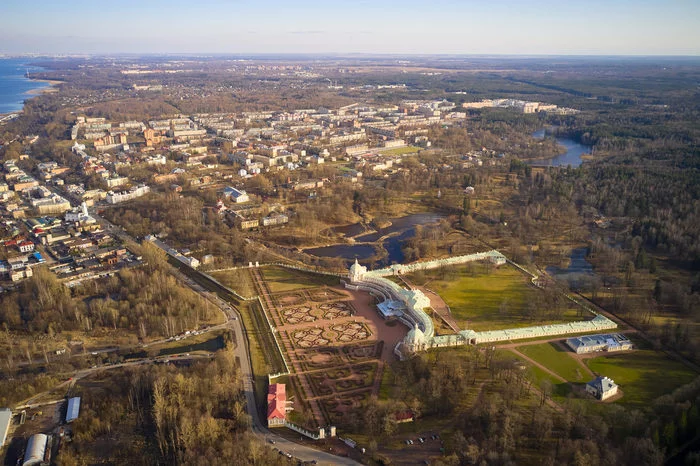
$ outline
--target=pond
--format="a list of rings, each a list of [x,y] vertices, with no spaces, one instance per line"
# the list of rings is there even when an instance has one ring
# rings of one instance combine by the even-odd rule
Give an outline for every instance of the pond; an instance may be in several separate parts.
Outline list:
[[[334,233],[341,234],[348,238],[353,237],[362,233],[366,231],[366,229],[364,225],[360,223],[345,225],[344,226],[334,227],[331,229]]]
[[[304,251],[309,254],[321,257],[338,257],[349,260],[353,260],[356,258],[360,261],[366,260],[372,257],[376,254],[376,250],[374,246],[365,244],[357,244],[353,245],[343,244],[334,245],[308,249]]]
[[[355,237],[355,241],[363,244],[340,244],[308,249],[304,252],[320,257],[339,257],[345,259],[349,262],[357,258],[362,264],[380,267],[403,262],[405,258],[401,249],[404,242],[414,236],[416,226],[436,223],[443,217],[439,214],[433,213],[418,213],[390,220],[392,225],[380,229],[376,232]],[[378,247],[380,254],[386,251],[386,257],[381,260],[375,260]],[[395,235],[384,240],[380,245],[368,244],[366,243],[375,243],[385,236],[391,234]],[[347,228],[352,232],[355,228]]]
[[[570,262],[568,268],[562,268],[554,266],[546,267],[547,273],[558,280],[566,281],[575,289],[583,286],[595,276],[592,265],[586,260],[587,252],[587,248],[576,248],[571,251],[570,258]]]
[[[581,157],[583,155],[591,153],[591,147],[589,146],[583,145],[571,139],[565,138],[555,137],[556,141],[561,145],[565,147],[567,151],[563,154],[558,155],[552,158],[546,159],[541,159],[528,161],[527,163],[533,166],[566,166],[577,167],[581,165],[583,161]],[[532,134],[533,138],[542,139],[545,137],[545,130],[543,129]]]

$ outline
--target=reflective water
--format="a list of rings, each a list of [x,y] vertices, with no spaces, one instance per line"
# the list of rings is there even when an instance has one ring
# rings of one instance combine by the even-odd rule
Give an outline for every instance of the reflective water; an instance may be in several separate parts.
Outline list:
[[[558,143],[566,148],[567,152],[549,159],[544,159],[528,161],[529,164],[535,166],[566,166],[577,167],[581,165],[583,161],[580,156],[591,153],[591,147],[583,145],[571,139],[557,137],[556,139]],[[532,134],[532,136],[539,139],[543,139],[545,136],[545,130],[543,129]]]
[[[356,258],[364,264],[375,266],[382,266],[403,262],[405,258],[401,250],[404,242],[414,236],[416,226],[437,223],[443,216],[433,213],[418,213],[390,220],[392,225],[380,229],[374,233],[370,233],[356,237],[355,241],[359,243],[374,243],[384,236],[394,234],[394,235],[382,241],[381,245],[357,244],[341,244],[309,249],[304,252],[321,257],[339,257],[351,261]],[[386,257],[381,260],[372,260],[377,254],[377,247],[381,256],[386,250]],[[346,229],[350,232],[356,231],[355,224],[339,228]],[[345,231],[335,228],[339,232]],[[350,236],[347,232],[345,236]]]

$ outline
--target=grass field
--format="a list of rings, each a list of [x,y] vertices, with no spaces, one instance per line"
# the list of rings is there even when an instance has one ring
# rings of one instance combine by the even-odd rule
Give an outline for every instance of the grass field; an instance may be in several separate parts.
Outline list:
[[[271,292],[275,293],[315,287],[322,285],[336,285],[340,282],[337,277],[323,275],[304,272],[292,269],[272,266],[261,268],[263,277]]]
[[[655,399],[672,391],[676,388],[692,381],[699,375],[679,362],[657,351],[644,349],[631,352],[599,357],[586,360],[587,366],[599,375],[611,377],[624,393],[619,403],[641,407],[648,405]]]
[[[284,366],[281,355],[274,345],[274,338],[269,327],[264,322],[263,312],[258,303],[254,301],[240,305],[239,310],[243,321],[250,354],[254,380],[255,396],[258,411],[263,417],[266,407],[267,375],[281,371]]]
[[[517,354],[506,350],[504,357],[508,358],[512,357],[517,359],[523,363],[527,368],[527,375],[529,380],[535,388],[540,389],[544,381],[548,381],[551,385],[552,391],[551,395],[553,400],[557,402],[562,402],[572,391],[572,387],[569,383],[563,382],[559,380],[550,374],[526,360]]]
[[[516,348],[522,353],[546,367],[560,376],[571,382],[586,383],[592,378],[568,352],[553,343],[545,343],[540,345],[529,345]]]
[[[568,306],[559,320],[538,320],[527,317],[524,312],[528,302],[537,302],[542,292],[529,284],[529,277],[508,264],[489,272],[487,266],[481,263],[473,263],[411,274],[407,278],[416,285],[424,285],[439,294],[450,308],[453,316],[461,327],[479,331],[521,327],[550,323],[574,321],[582,319],[572,305]]]
[[[253,282],[248,269],[234,269],[232,270],[219,271],[209,273],[209,275],[218,281],[223,285],[231,289],[245,298],[249,298],[255,296],[256,294]]]
[[[419,152],[420,148],[412,146],[405,146],[407,147],[402,147],[384,150],[379,150],[383,155],[387,155],[392,156],[410,154]]]
[[[572,389],[571,385],[567,383],[558,380],[540,368],[535,366],[529,366],[530,376],[530,380],[532,381],[536,388],[541,388],[541,383],[545,380],[549,380],[551,384],[552,390],[551,395],[554,401],[560,402],[567,397],[569,393],[571,393]]]

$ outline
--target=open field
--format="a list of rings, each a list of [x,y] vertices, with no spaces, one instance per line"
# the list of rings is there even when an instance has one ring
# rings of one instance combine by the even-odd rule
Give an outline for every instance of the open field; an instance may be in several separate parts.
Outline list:
[[[654,350],[640,349],[632,352],[603,356],[586,360],[586,363],[591,370],[600,375],[609,377],[617,383],[624,394],[619,403],[638,407],[647,406],[655,399],[695,379],[699,375],[680,362]]]
[[[555,343],[546,343],[539,345],[529,345],[516,348],[530,358],[538,362],[557,374],[571,382],[579,382],[584,383],[588,382],[590,378],[586,372],[574,358],[565,350]]]
[[[231,289],[245,298],[250,298],[255,296],[255,289],[249,271],[246,269],[233,269],[231,270],[220,271],[208,273],[223,285]]]
[[[543,384],[548,383],[551,388],[551,395],[555,402],[562,402],[572,391],[572,384],[561,380],[539,367],[526,360],[519,354],[506,350],[501,357],[508,359],[516,359],[526,366],[527,370],[527,378],[537,390],[542,388]]]
[[[529,366],[530,375],[530,379],[534,384],[536,388],[541,388],[544,381],[546,380],[550,382],[552,388],[551,395],[555,401],[560,402],[572,392],[572,386],[568,383],[558,380],[537,366]]]
[[[270,267],[265,267],[261,269],[264,279],[271,293],[276,293],[320,286],[324,284],[332,286],[339,283],[338,278],[330,276],[313,274],[286,268],[272,266]]]
[[[383,155],[392,156],[410,154],[418,153],[421,149],[417,147],[411,146],[407,146],[405,147],[400,147],[391,149],[381,150],[380,151]]]
[[[548,318],[532,312],[531,306],[541,300],[542,292],[530,284],[530,278],[511,266],[507,265],[492,269],[483,263],[472,263],[411,274],[406,277],[410,282],[420,286],[424,286],[440,295],[450,308],[452,315],[461,328],[479,331],[531,326],[546,323],[553,323],[575,321],[583,319],[573,304],[567,302],[559,317]]]

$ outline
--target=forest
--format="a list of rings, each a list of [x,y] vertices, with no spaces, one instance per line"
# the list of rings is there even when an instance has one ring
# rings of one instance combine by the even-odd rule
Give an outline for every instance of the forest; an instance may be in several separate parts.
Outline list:
[[[88,282],[70,289],[58,280],[55,275],[45,268],[38,268],[31,279],[24,282],[21,290],[16,293],[3,295],[0,299],[0,323],[5,330],[22,334],[44,334],[51,338],[69,330],[96,336],[126,331],[135,333],[142,340],[172,336],[220,318],[217,310],[189,289],[180,284],[168,271],[165,264],[157,265],[153,259],[149,267],[142,269],[122,269],[113,276]]]
[[[700,382],[695,382],[657,400],[654,404],[643,409],[633,409],[613,404],[599,410],[596,404],[578,402],[574,399],[563,400],[564,410],[555,409],[546,402],[553,394],[553,387],[546,380],[535,386],[516,361],[487,348],[453,351],[440,350],[392,364],[392,399],[404,400],[400,408],[410,407],[419,416],[435,416],[455,419],[454,432],[445,440],[446,456],[431,464],[445,465],[476,464],[514,465],[532,461],[534,453],[539,459],[537,464],[550,465],[568,464],[575,465],[660,465],[671,452],[695,435],[700,426]],[[378,443],[395,431],[396,423],[392,417],[398,406],[373,400],[355,422],[367,429],[369,434],[378,436]]]
[[[78,466],[98,463],[108,457],[113,465],[143,465],[162,464],[185,465],[203,464],[214,465],[257,465],[292,464],[290,460],[278,454],[249,433],[250,417],[245,411],[245,399],[241,387],[241,379],[235,357],[230,349],[223,349],[209,362],[198,362],[188,366],[159,365],[154,367],[128,369],[99,374],[75,388],[75,393],[82,397],[84,407],[79,418],[72,424],[73,440],[60,453],[57,464],[61,466]]]

